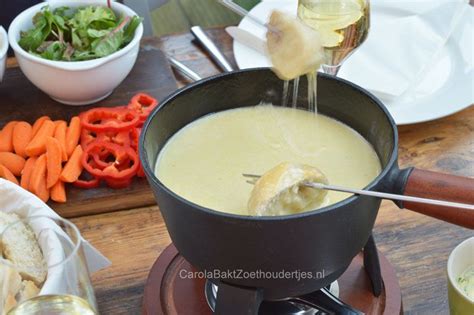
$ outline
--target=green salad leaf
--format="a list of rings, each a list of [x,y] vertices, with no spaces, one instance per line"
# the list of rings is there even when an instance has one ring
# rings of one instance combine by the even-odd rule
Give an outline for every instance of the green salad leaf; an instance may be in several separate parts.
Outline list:
[[[117,17],[113,10],[107,7],[95,6],[82,7],[75,10],[65,7],[61,7],[51,10],[49,6],[45,6],[33,18],[33,28],[20,34],[19,45],[30,53],[49,60],[68,61],[79,61],[95,59],[109,55],[123,48],[133,39],[135,32],[142,20],[139,16],[127,17]]]

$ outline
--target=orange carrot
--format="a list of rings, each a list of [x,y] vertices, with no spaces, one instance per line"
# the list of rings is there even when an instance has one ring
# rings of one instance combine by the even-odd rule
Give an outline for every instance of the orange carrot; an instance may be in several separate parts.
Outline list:
[[[27,157],[25,150],[26,146],[28,145],[31,140],[32,136],[32,127],[28,122],[20,121],[15,125],[13,129],[12,142],[15,153],[23,157]]]
[[[83,151],[81,145],[77,145],[65,166],[64,167],[60,176],[60,180],[64,182],[71,183],[77,181],[82,171],[83,167],[81,162]]]
[[[50,192],[46,187],[46,177],[42,177],[42,182],[39,188],[40,189],[36,194],[43,202],[47,202],[49,200],[50,196]]]
[[[24,158],[20,156],[10,152],[0,152],[0,164],[2,164],[6,167],[16,176],[20,176],[23,169],[26,162]]]
[[[81,131],[81,126],[80,119],[77,115],[71,119],[66,135],[66,147],[68,156],[70,157],[75,149],[79,142]]]
[[[32,127],[32,137],[34,137],[38,131],[39,131],[43,124],[46,120],[50,120],[50,117],[46,116],[41,116],[43,117],[38,118],[35,122]]]
[[[56,138],[59,142],[61,146],[62,160],[63,162],[67,161],[68,157],[66,146],[66,139],[67,123],[64,121],[55,121],[55,125],[56,125],[54,134],[54,138]]]
[[[29,185],[32,171],[35,163],[37,159],[36,157],[30,157],[26,162],[21,174],[21,179],[20,184],[21,182],[21,187],[27,190],[29,190]]]
[[[0,178],[3,178],[12,182],[18,185],[19,185],[18,181],[14,175],[12,174],[8,168],[1,164],[0,165]]]
[[[8,123],[7,123],[0,132],[0,152],[13,152],[13,147],[12,138],[14,126],[17,124],[17,121],[12,121]]]
[[[48,137],[46,141],[46,147],[47,169],[47,188],[49,189],[54,186],[59,179],[61,173],[62,167],[62,161],[61,154],[62,150],[59,141],[52,137]]]
[[[56,202],[61,203],[65,203],[67,199],[66,194],[65,186],[63,182],[59,180],[51,189],[50,192],[51,199]]]
[[[49,191],[46,186],[46,171],[47,163],[45,154],[42,154],[36,161],[33,168],[30,179],[29,187],[31,192],[33,193],[45,202],[49,199]]]
[[[41,127],[25,149],[27,155],[31,157],[32,156],[38,156],[42,154],[46,151],[46,139],[54,135],[55,125],[51,120],[45,120]]]

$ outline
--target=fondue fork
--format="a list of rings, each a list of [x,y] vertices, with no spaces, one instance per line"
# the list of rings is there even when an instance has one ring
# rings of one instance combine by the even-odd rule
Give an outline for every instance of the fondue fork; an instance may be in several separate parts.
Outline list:
[[[470,210],[474,210],[474,205],[467,204],[447,201],[424,198],[409,196],[400,195],[396,194],[372,191],[367,190],[357,189],[333,185],[328,185],[319,183],[311,182],[305,182],[304,185],[305,186],[317,189],[321,189],[349,193],[360,195],[375,197],[383,199],[403,201],[433,205],[458,208]],[[243,176],[250,179],[245,182],[251,184],[255,184],[256,182],[261,176],[253,174],[245,174],[244,172]]]

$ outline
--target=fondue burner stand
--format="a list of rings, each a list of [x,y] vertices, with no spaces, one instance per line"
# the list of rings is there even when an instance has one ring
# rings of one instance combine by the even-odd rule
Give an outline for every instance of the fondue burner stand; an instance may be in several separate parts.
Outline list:
[[[145,288],[143,304],[143,314],[150,315],[160,314],[173,315],[211,315],[216,311],[220,314],[230,315],[235,314],[241,315],[254,314],[288,315],[292,314],[305,315],[335,314],[339,315],[366,314],[402,314],[401,292],[393,266],[389,262],[377,249],[372,235],[364,248],[353,260],[351,264],[341,277],[334,283],[330,287],[308,294],[303,297],[291,297],[287,299],[278,301],[259,301],[246,297],[243,289],[227,285],[226,290],[235,288],[236,295],[227,301],[217,301],[219,288],[209,281],[201,277],[189,277],[191,273],[198,274],[197,270],[186,261],[172,244],[165,249],[154,264],[149,274]],[[300,302],[301,298],[307,301],[311,301],[310,305]],[[242,313],[241,309],[247,309],[246,314]]]

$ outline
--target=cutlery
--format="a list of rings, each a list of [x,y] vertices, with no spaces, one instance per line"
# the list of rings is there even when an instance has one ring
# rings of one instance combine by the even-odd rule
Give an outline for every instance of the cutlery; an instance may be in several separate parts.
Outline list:
[[[182,63],[172,57],[168,56],[167,55],[167,59],[172,67],[179,71],[180,73],[184,75],[192,81],[198,81],[202,79],[199,75],[189,68]]]
[[[210,55],[213,60],[226,72],[230,72],[234,70],[233,68],[222,53],[209,37],[208,37],[200,26],[191,26],[191,32],[195,37],[200,44],[205,48]]]
[[[235,26],[230,26],[225,29],[228,34],[235,40],[240,43],[250,48],[263,55],[267,55],[266,48],[266,41],[260,38],[245,30],[239,28]]]
[[[459,208],[463,209],[474,210],[474,205],[467,204],[447,201],[424,198],[387,193],[371,191],[367,190],[355,189],[333,185],[328,185],[319,183],[311,182],[306,182],[303,186],[311,187],[316,189],[320,189],[336,191],[368,196],[376,197],[384,199],[413,202],[434,205]],[[249,178],[246,183],[254,184],[260,177],[259,175],[249,174],[242,174],[244,177]]]

